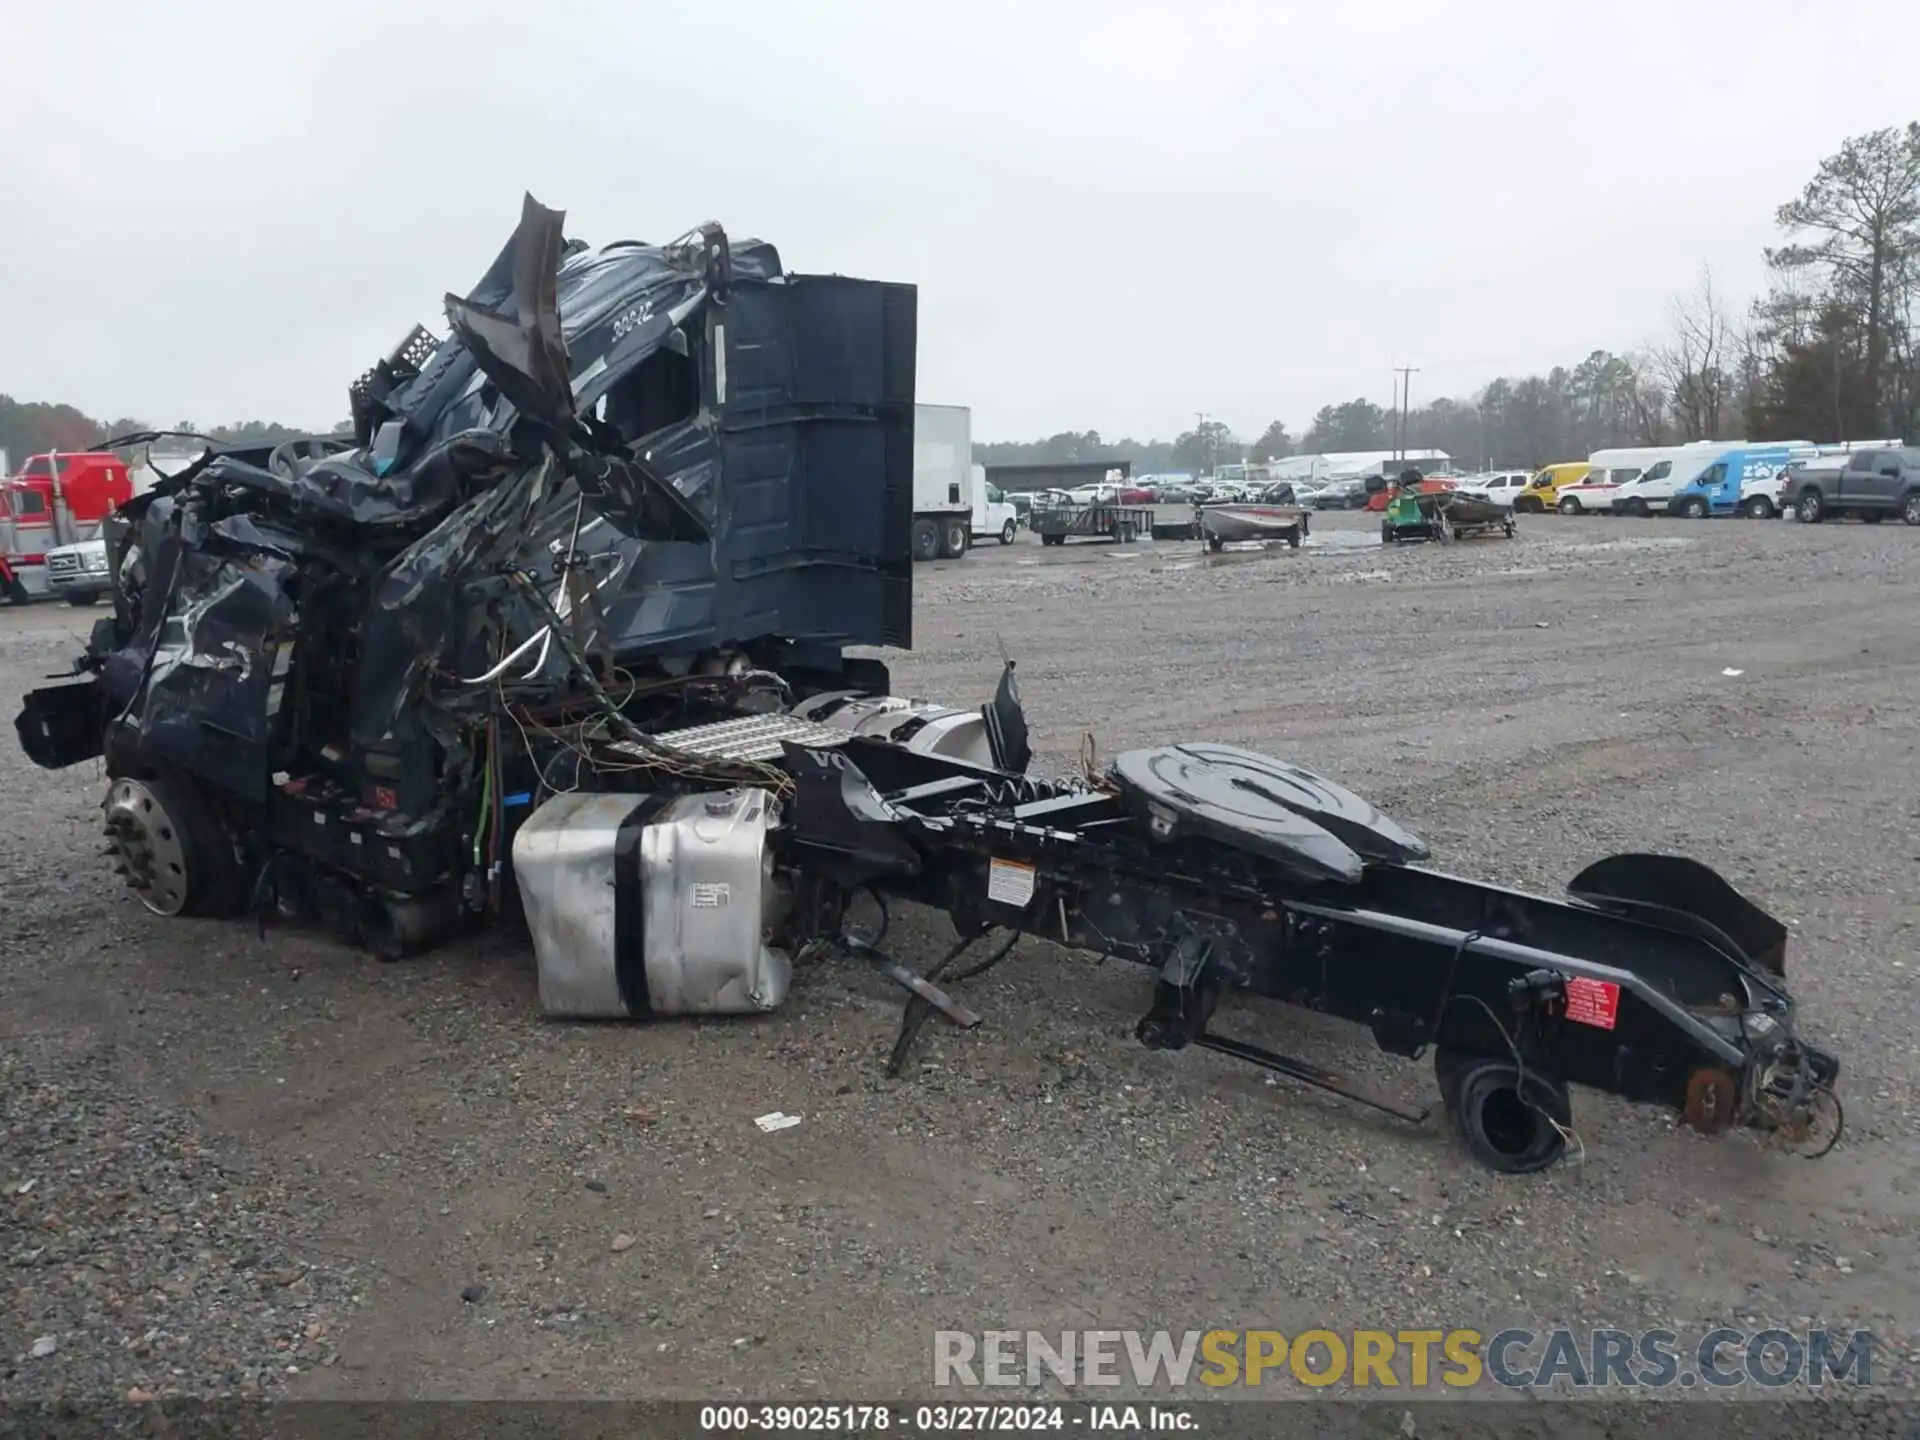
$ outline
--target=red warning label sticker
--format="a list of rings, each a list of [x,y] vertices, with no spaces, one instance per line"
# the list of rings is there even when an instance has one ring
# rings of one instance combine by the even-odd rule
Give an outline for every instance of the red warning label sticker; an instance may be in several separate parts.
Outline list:
[[[1615,1029],[1620,995],[1620,985],[1587,977],[1569,977],[1566,983],[1567,1018],[1577,1023],[1607,1030]]]

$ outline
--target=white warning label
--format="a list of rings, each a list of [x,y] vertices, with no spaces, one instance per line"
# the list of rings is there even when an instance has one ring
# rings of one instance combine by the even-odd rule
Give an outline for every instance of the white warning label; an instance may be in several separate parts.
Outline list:
[[[1035,891],[1035,871],[1033,867],[1023,863],[995,858],[990,860],[987,890],[988,900],[1022,909],[1031,904]]]
[[[717,882],[695,882],[691,887],[691,908],[721,908],[730,904],[730,887],[727,883]]]

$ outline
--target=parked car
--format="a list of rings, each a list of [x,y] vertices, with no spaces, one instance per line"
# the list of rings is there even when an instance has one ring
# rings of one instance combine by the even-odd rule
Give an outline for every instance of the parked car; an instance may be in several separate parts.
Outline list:
[[[1468,477],[1461,480],[1459,488],[1469,493],[1483,496],[1499,504],[1510,506],[1515,498],[1526,485],[1531,477],[1529,472],[1500,472]]]
[[[1816,523],[1853,514],[1868,523],[1876,523],[1897,513],[1907,525],[1920,526],[1920,446],[1856,451],[1848,457],[1844,467],[1837,470],[1807,467],[1791,473],[1784,497],[1801,523]]]
[[[53,547],[45,552],[45,570],[48,595],[62,597],[69,605],[80,606],[92,605],[109,592],[110,586],[107,550],[104,539],[96,538],[75,544]]]
[[[1332,482],[1313,497],[1312,505],[1315,510],[1357,510],[1366,508],[1369,496],[1362,479],[1355,478]]]

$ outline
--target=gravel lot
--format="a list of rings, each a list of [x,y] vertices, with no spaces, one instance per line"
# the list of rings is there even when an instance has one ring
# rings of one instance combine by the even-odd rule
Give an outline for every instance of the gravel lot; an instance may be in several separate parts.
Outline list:
[[[894,994],[844,965],[804,970],[787,1010],[762,1022],[570,1027],[538,1018],[529,955],[502,940],[386,966],[292,931],[152,919],[113,886],[97,851],[97,774],[39,772],[6,745],[8,919],[0,941],[0,1392],[12,1397],[262,1393],[309,1397],[750,1396],[832,1400],[925,1393],[936,1328],[1503,1326],[1871,1326],[1882,1339],[1876,1378],[1907,1387],[1919,1354],[1920,958],[1913,952],[1920,536],[1900,526],[1538,518],[1513,539],[1381,551],[1362,517],[1321,517],[1305,551],[1205,557],[1191,544],[987,548],[921,572],[917,652],[891,657],[900,690],[971,705],[989,695],[1001,642],[1017,659],[1043,765],[1069,763],[1090,730],[1102,749],[1204,737],[1291,757],[1354,786],[1425,837],[1446,869],[1552,892],[1599,854],[1643,847],[1704,857],[1794,927],[1788,965],[1809,1033],[1842,1055],[1850,1131],[1838,1151],[1812,1164],[1735,1135],[1708,1142],[1595,1094],[1575,1096],[1584,1161],[1523,1181],[1474,1170],[1436,1120],[1414,1128],[1210,1055],[1147,1053],[1132,1038],[1148,977],[1036,944],[963,993],[988,1019],[971,1035],[928,1027],[916,1076],[881,1076],[899,1010]],[[1378,1055],[1363,1034],[1296,1012],[1243,1012],[1219,1027],[1337,1066],[1423,1105],[1434,1096],[1430,1068]],[[96,613],[49,605],[0,612],[0,702],[65,666]],[[917,914],[895,928],[930,953],[946,926]],[[763,1135],[751,1118],[777,1108],[804,1116],[798,1128]]]

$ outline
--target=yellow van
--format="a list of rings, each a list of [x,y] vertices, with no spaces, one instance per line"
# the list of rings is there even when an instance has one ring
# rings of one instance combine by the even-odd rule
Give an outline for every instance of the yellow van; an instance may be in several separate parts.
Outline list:
[[[1583,482],[1594,468],[1586,461],[1553,463],[1536,472],[1514,499],[1512,508],[1519,513],[1544,513],[1556,509],[1561,488]]]

